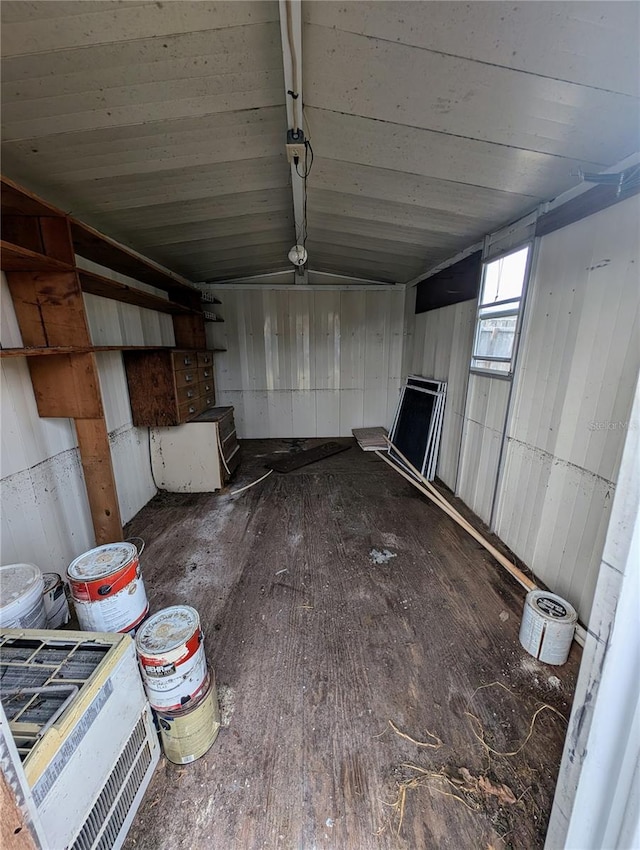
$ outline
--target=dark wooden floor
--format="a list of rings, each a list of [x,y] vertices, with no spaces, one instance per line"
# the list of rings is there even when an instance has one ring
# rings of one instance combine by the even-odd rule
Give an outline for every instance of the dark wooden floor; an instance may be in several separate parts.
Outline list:
[[[568,718],[580,654],[575,643],[568,663],[558,669],[539,664],[519,646],[518,635],[524,592],[477,544],[374,455],[361,452],[355,445],[348,451],[286,475],[276,473],[242,495],[158,495],[126,529],[147,539],[142,571],[153,611],[172,604],[193,604],[205,627],[207,655],[216,672],[227,721],[210,753],[191,765],[179,768],[162,759],[126,842],[126,850],[251,850],[264,847],[285,850],[359,850],[395,848],[542,848],[566,726],[549,707],[533,715],[545,703]],[[230,491],[260,476],[265,455],[301,445],[290,441],[251,441],[243,443],[243,462]],[[420,747],[395,732],[389,721],[402,733],[433,747]],[[478,738],[500,753],[519,751],[516,755],[494,755]]]

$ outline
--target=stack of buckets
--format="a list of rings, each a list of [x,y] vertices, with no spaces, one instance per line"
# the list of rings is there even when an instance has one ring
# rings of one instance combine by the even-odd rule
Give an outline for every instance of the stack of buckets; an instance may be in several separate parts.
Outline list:
[[[165,753],[169,760],[178,764],[187,764],[204,755],[214,743],[220,726],[217,693],[213,671],[207,667],[202,631],[198,612],[190,606],[174,606],[149,617],[149,607],[139,562],[145,543],[138,538],[131,538],[140,541],[140,547],[128,541],[103,545],[81,555],[70,564],[67,573],[79,623],[83,630],[127,632],[135,636],[136,649],[145,691],[156,716]]]
[[[138,630],[135,637],[136,649],[145,689],[150,703],[156,714],[165,755],[174,764],[187,764],[204,755],[214,743],[220,726],[220,720],[214,672],[207,664],[198,612],[190,606],[174,606],[162,610],[149,618]]]
[[[65,586],[59,574],[55,573],[42,573],[37,566],[27,563],[7,565],[0,567],[0,586],[2,590],[2,601],[0,605],[0,627],[13,628],[56,629],[68,622],[70,618],[69,609],[65,591]]]

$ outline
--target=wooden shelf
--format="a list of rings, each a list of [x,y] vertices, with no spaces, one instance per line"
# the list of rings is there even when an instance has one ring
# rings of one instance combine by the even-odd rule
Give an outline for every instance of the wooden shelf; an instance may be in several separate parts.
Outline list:
[[[73,266],[70,264],[20,246],[1,240],[0,245],[0,267],[5,271],[20,271],[33,272],[48,271],[52,272],[73,270]]]
[[[91,272],[83,270],[78,270],[82,291],[91,294],[161,312],[172,314],[181,314],[197,312],[189,308],[168,300]]]
[[[0,349],[0,358],[19,357],[37,357],[89,353],[111,351],[138,351],[173,350],[175,346],[160,346],[156,345],[148,346],[121,345],[117,346],[71,346],[45,347],[40,348],[36,347],[12,348]]]
[[[0,182],[1,188],[1,193],[0,197],[2,214],[4,216],[16,215],[25,216],[32,216],[65,217],[65,212],[45,202],[7,178],[3,177]]]
[[[79,255],[96,263],[166,291],[200,296],[200,290],[193,286],[184,278],[160,267],[107,237],[80,221],[70,218],[71,233],[75,252]]]

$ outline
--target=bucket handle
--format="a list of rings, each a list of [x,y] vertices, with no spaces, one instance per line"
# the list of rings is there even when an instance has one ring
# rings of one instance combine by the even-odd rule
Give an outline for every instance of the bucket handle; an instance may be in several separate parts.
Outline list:
[[[138,556],[139,558],[142,554],[146,545],[144,540],[140,537],[135,536],[133,537],[127,538],[125,542],[129,542],[136,546]],[[140,548],[134,541],[138,541],[142,544]]]

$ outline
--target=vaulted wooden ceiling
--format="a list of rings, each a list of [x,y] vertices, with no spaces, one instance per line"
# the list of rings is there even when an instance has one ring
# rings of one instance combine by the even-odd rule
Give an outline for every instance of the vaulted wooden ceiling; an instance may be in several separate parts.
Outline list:
[[[577,183],[577,168],[600,172],[640,148],[638,2],[313,2],[302,0],[302,51],[305,128],[316,154],[307,185],[307,246],[310,270],[389,282],[406,282],[514,218]],[[296,240],[290,174],[284,148],[287,125],[278,3],[272,2],[112,2],[108,1],[34,2],[3,0],[2,73],[3,172],[85,220],[193,280],[226,280],[291,268],[286,254]]]

